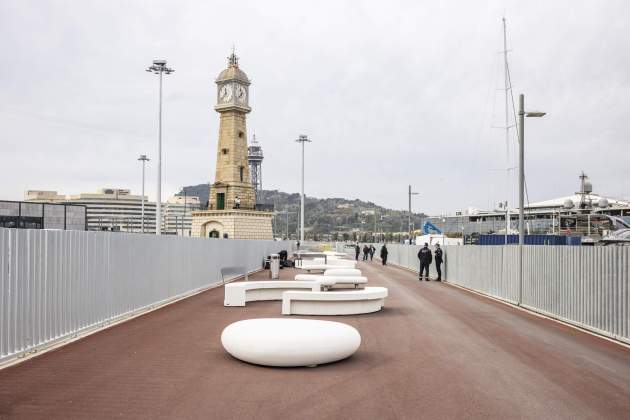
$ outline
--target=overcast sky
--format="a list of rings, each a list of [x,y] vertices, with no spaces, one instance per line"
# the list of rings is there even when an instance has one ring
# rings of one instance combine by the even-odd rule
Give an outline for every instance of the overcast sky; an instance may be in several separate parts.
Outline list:
[[[493,128],[504,124],[503,80],[501,16],[506,15],[514,96],[526,93],[526,109],[547,111],[546,118],[526,120],[526,174],[531,202],[575,193],[581,169],[590,176],[596,193],[630,198],[630,1],[610,1],[320,1],[65,1],[0,0],[0,199],[21,199],[27,189],[50,189],[69,195],[105,187],[129,188],[139,194],[141,184],[140,153],[149,155],[147,187],[150,198],[155,199],[157,143],[157,77],[144,71],[154,58],[165,58],[177,72],[166,77],[164,88],[164,197],[168,197],[185,185],[213,181],[219,117],[213,108],[216,93],[214,79],[223,68],[234,42],[241,67],[251,79],[248,135],[256,134],[264,149],[263,188],[299,192],[299,146],[293,140],[304,132],[313,142],[307,145],[306,190],[307,196],[359,198],[397,209],[407,207],[407,184],[421,194],[414,198],[414,210],[437,214],[469,207],[487,208],[508,197],[513,204],[517,193],[514,175],[508,193],[505,168],[517,165],[514,155],[507,163],[504,130]],[[514,152],[517,140],[513,131],[510,147]]]

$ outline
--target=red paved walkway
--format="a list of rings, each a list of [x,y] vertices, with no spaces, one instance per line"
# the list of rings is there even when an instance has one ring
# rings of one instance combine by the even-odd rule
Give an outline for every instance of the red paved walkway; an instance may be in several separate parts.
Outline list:
[[[612,343],[443,284],[416,282],[415,275],[393,267],[383,268],[375,263],[359,263],[372,284],[389,287],[390,295],[382,312],[368,315],[332,318],[355,326],[363,334],[360,350],[348,360],[315,368],[282,369],[253,366],[234,360],[222,350],[219,339],[222,329],[233,321],[254,317],[280,316],[280,302],[252,302],[245,308],[223,308],[223,289],[213,290],[104,331],[14,367],[0,371],[0,418],[38,419],[95,418],[303,419],[314,418],[372,419],[463,418],[630,418],[630,350]],[[294,273],[283,269],[283,278]]]

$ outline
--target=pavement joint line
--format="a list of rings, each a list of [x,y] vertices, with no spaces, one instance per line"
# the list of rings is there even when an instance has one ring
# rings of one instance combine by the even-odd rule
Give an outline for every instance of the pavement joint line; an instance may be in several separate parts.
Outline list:
[[[162,308],[192,297],[207,291],[223,286],[228,283],[245,278],[245,275],[235,277],[224,282],[220,281],[211,285],[197,290],[192,293],[180,297],[176,299],[166,301],[159,305],[151,305],[146,307],[145,310],[135,313],[119,315],[116,319],[107,321],[79,332],[57,340],[50,344],[24,351],[17,354],[5,361],[0,363],[0,371],[5,369],[25,362],[72,343],[123,323],[145,315]],[[248,273],[248,275],[257,273],[265,269],[260,268]]]

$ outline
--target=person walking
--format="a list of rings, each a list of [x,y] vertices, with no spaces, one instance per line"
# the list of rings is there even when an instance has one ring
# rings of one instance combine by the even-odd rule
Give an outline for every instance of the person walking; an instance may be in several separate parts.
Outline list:
[[[369,248],[366,243],[363,248],[363,259],[364,261],[368,261],[369,252]]]
[[[432,261],[432,255],[431,251],[428,247],[428,243],[425,243],[418,253],[418,257],[420,261],[420,265],[419,280],[422,282],[423,278],[427,281],[429,281],[429,267]],[[426,278],[423,277],[426,270]]]
[[[441,265],[443,261],[443,252],[439,244],[434,245],[436,248],[434,252],[435,256],[435,264],[437,273],[437,277],[436,281],[441,281]]]
[[[380,251],[380,256],[382,261],[382,265],[386,265],[387,261],[388,253],[388,251],[385,244],[384,243]]]
[[[361,250],[358,244],[358,242],[355,246],[355,259],[357,262],[361,251]]]
[[[373,261],[373,257],[376,249],[371,243],[369,252],[370,256],[370,261]]]

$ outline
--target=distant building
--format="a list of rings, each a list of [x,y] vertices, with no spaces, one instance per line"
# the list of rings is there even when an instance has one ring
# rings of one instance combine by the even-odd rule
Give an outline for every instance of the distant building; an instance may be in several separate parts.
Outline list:
[[[172,196],[163,206],[163,213],[164,217],[163,230],[163,234],[174,234],[182,236],[190,236],[192,221],[192,211],[201,209],[199,197],[183,196]]]
[[[85,206],[86,210],[87,230],[100,230],[142,233],[142,197],[138,195],[132,195],[129,189],[111,188],[103,188],[94,193],[82,193],[77,195],[63,196],[54,191],[27,191],[25,199],[29,202],[55,202],[65,204],[73,204]],[[144,232],[149,233],[155,233],[155,221],[156,205],[145,197],[145,203]]]
[[[86,230],[86,206],[72,205],[58,204],[50,202],[40,202],[0,201],[0,227],[7,228],[36,229],[82,230]]]

